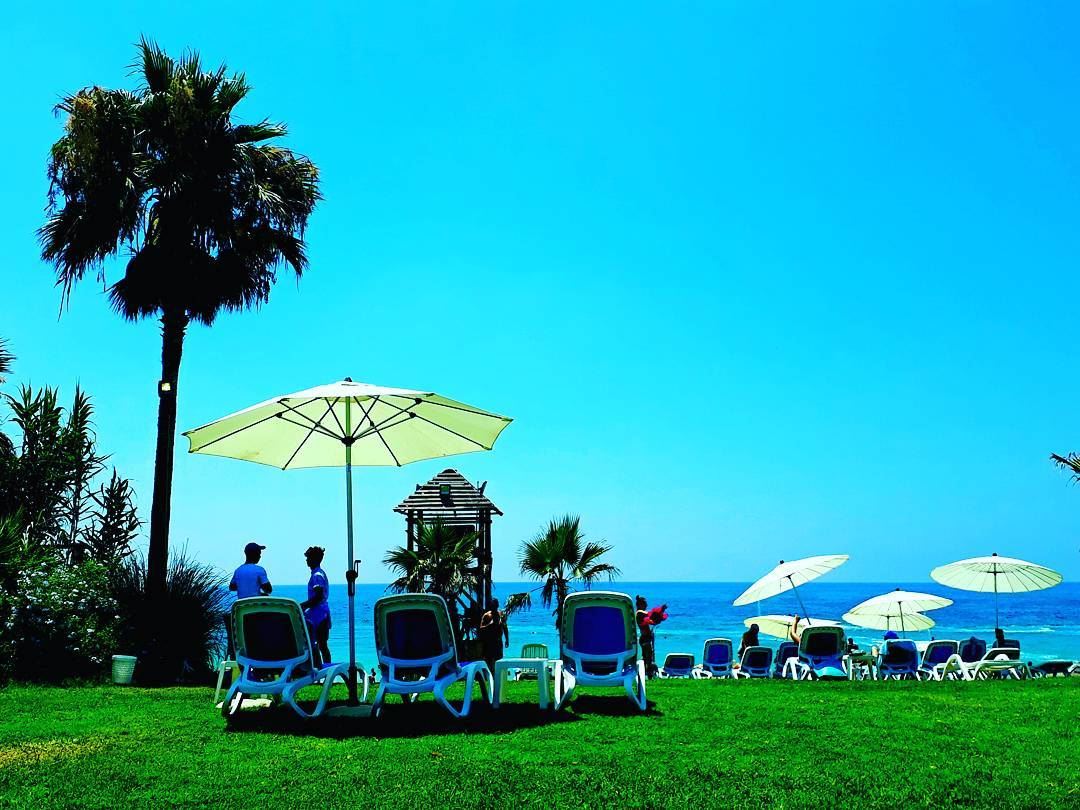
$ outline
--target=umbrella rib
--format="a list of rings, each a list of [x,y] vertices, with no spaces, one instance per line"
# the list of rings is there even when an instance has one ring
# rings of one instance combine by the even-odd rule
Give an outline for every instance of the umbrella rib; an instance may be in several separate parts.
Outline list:
[[[320,434],[339,442],[342,441],[342,437],[337,435],[323,427],[320,423],[306,424],[289,419],[286,415],[280,413],[276,415],[279,420],[302,429],[320,433]]]
[[[352,437],[354,441],[365,438],[373,433],[378,437],[394,462],[396,466],[401,467],[401,463],[385,439],[382,435],[381,430],[386,423],[400,415],[402,411],[398,408],[399,413],[395,413],[388,417],[377,425],[370,418],[369,414],[380,401],[380,397],[377,395],[372,398],[372,404],[370,408],[364,412],[364,415],[372,425],[371,429],[360,434],[356,434]],[[358,407],[363,410],[363,406],[354,398]],[[391,407],[397,408],[398,406],[389,403],[385,403]]]
[[[322,427],[322,422],[326,415],[325,412],[319,420],[315,420],[283,401],[280,404],[292,413],[305,420],[315,428]],[[327,429],[323,428],[326,434],[336,439],[340,440],[344,438],[344,430],[341,436],[337,436]],[[316,401],[316,398],[304,403],[304,406]],[[299,426],[306,427],[304,424]],[[332,405],[330,409],[332,412]]]
[[[419,414],[412,412],[415,417],[442,430],[452,434],[485,450],[492,449],[475,440],[441,424],[434,422]]]
[[[423,399],[420,404],[425,404],[450,409],[456,410],[471,414],[483,416],[495,419],[506,420],[509,418],[496,414],[471,408]]]
[[[190,452],[198,452],[218,442],[231,437],[245,430],[255,427],[280,415],[280,413],[275,412],[250,424],[244,425],[233,430],[204,444],[200,445],[198,449],[189,451]],[[198,428],[191,433],[197,432]]]
[[[350,439],[356,440],[363,437],[364,433],[361,432],[365,419],[375,428],[374,421],[370,418],[370,414],[379,401],[379,397],[377,396],[371,398],[369,407],[365,408],[361,403],[357,397],[350,397],[360,410],[362,414],[361,418],[357,422],[357,426],[350,434]]]
[[[287,469],[306,443],[321,425],[323,419],[325,419],[326,413],[324,414],[315,425],[308,430],[308,432],[300,442],[289,458],[281,469]],[[327,412],[332,412],[333,407],[333,403],[327,403]]]
[[[394,461],[396,466],[402,466],[400,462],[387,442],[382,434],[381,429],[375,429],[375,432],[391,457]],[[378,401],[378,396],[376,396],[374,400]]]
[[[333,406],[337,405],[340,401],[341,397],[335,397],[330,409],[330,412],[333,417],[341,432],[341,437],[345,437],[347,433],[337,416]]]

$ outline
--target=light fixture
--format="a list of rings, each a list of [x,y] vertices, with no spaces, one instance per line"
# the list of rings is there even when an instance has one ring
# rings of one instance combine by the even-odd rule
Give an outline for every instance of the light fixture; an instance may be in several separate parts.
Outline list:
[[[167,393],[172,391],[172,386],[171,382],[167,381],[159,381],[159,393]]]

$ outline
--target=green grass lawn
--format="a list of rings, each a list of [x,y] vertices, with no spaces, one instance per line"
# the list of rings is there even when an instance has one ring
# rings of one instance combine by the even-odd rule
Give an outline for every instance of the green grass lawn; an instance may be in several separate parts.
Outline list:
[[[17,686],[0,689],[0,804],[20,806],[220,805],[238,808],[297,805],[386,807],[562,806],[810,806],[991,805],[1015,807],[1080,806],[1080,678],[1027,682],[929,683],[649,682],[650,711],[639,715],[615,691],[581,689],[570,711],[541,714],[535,705],[535,685],[512,684],[507,703],[496,712],[481,705],[467,722],[453,721],[427,698],[407,707],[392,697],[380,719],[299,721],[287,710],[269,709],[229,730],[211,703],[208,689],[149,689],[114,687],[41,688]]]

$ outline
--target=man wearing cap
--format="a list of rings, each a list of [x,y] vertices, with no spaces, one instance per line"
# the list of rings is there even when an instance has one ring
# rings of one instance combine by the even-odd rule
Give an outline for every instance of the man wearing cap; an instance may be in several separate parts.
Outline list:
[[[238,599],[248,598],[272,594],[272,587],[265,569],[259,563],[262,551],[266,547],[250,541],[244,548],[246,562],[236,569],[229,585],[229,589],[236,592]]]

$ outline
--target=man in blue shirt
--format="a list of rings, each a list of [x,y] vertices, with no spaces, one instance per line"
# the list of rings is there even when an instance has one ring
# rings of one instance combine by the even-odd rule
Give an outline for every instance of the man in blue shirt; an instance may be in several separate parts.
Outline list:
[[[262,551],[266,547],[250,541],[244,548],[246,562],[236,569],[229,586],[230,590],[236,592],[238,599],[248,598],[272,594],[272,587],[265,569],[259,563]]]
[[[316,668],[331,662],[328,640],[331,623],[328,601],[329,584],[327,575],[321,567],[325,552],[322,547],[312,546],[305,551],[306,562],[311,571],[307,587],[308,598],[302,604],[310,638],[313,645],[313,657]]]

